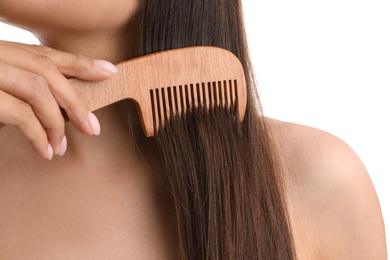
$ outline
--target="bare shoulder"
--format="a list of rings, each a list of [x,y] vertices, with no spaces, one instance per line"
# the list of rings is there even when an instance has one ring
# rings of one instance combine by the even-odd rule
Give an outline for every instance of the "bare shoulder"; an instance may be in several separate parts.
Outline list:
[[[311,127],[265,118],[282,164],[282,168],[286,184],[286,196],[291,218],[293,232],[297,245],[298,254],[304,258],[305,251],[319,259],[387,259],[383,219],[376,193],[367,171],[359,157],[344,141],[329,133]]]

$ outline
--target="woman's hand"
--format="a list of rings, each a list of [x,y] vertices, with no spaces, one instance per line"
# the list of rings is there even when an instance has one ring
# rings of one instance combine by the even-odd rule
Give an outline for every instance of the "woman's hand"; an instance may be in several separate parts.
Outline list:
[[[64,120],[60,108],[64,109],[69,119],[78,130],[87,135],[100,134],[100,126],[96,117],[88,111],[87,105],[77,93],[66,77],[75,77],[80,79],[93,81],[106,79],[117,71],[114,65],[102,60],[94,60],[81,56],[59,51],[43,46],[27,45],[19,43],[0,41],[0,131],[5,124],[17,127],[30,142],[37,153],[48,159],[52,159],[54,154],[63,155],[66,150],[67,142],[64,132]]]

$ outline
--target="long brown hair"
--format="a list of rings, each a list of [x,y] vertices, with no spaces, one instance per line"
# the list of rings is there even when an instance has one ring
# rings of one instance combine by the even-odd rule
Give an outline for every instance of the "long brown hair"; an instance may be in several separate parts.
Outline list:
[[[216,108],[211,111],[196,109],[189,111],[186,116],[172,119],[155,137],[162,159],[169,188],[175,200],[175,204],[180,246],[180,259],[296,259],[283,192],[282,180],[273,157],[268,135],[261,114],[261,108],[251,67],[246,41],[240,0],[143,0],[138,16],[139,20],[140,39],[138,56],[164,50],[189,46],[216,46],[229,50],[241,60],[246,76],[248,92],[247,110],[244,122],[240,123],[234,109]]]

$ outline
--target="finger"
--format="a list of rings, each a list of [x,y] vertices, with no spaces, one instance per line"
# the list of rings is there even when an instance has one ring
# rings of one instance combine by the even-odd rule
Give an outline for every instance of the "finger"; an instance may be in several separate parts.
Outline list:
[[[0,98],[1,102],[0,111],[0,122],[3,124],[17,127],[22,133],[28,139],[35,151],[43,157],[43,158],[52,159],[53,155],[53,150],[51,146],[48,141],[46,133],[41,124],[35,115],[30,105],[0,90]]]
[[[68,80],[59,72],[55,64],[48,57],[38,54],[15,48],[16,47],[9,47],[7,55],[0,54],[0,58],[5,62],[11,65],[31,72],[40,75],[45,79],[52,94],[59,106],[64,109],[73,125],[81,132],[88,135],[96,134],[90,123],[89,111],[86,103],[82,100]]]
[[[97,60],[88,58],[82,55],[78,55],[55,51],[53,55],[49,56],[53,61],[59,69],[61,73],[69,77],[73,77],[85,80],[94,81],[103,80],[108,78],[119,71],[116,66],[109,62],[104,60]]]
[[[64,137],[64,131],[65,123],[58,105],[51,92],[45,79],[38,75],[0,62],[0,71],[3,71],[0,75],[0,89],[5,92],[31,105],[33,112],[45,128],[50,142],[54,150],[54,154],[60,154],[61,144]]]
[[[96,60],[88,58],[82,55],[75,54],[64,52],[57,50],[53,49],[49,47],[38,45],[27,45],[19,43],[11,42],[6,42],[3,44],[12,47],[12,46],[16,47],[45,56],[50,58],[55,65],[62,74],[68,77],[75,77],[80,79],[94,81],[107,79],[113,74],[118,72],[116,66],[109,62],[104,60]]]

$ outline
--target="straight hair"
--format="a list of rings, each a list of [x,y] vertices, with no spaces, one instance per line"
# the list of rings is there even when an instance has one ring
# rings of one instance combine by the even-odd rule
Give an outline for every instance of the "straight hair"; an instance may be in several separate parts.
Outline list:
[[[217,46],[228,50],[239,58],[243,66],[246,78],[248,93],[245,120],[241,123],[234,108],[217,107],[212,109],[190,109],[185,116],[171,118],[164,127],[156,133],[155,138],[163,164],[168,187],[174,199],[179,243],[180,259],[192,260],[205,259],[262,259],[266,260],[273,259],[287,260],[296,258],[285,199],[282,179],[265,124],[249,57],[243,21],[242,9],[240,0],[142,0],[136,22],[140,37],[136,55],[143,55],[165,50],[190,46]]]

